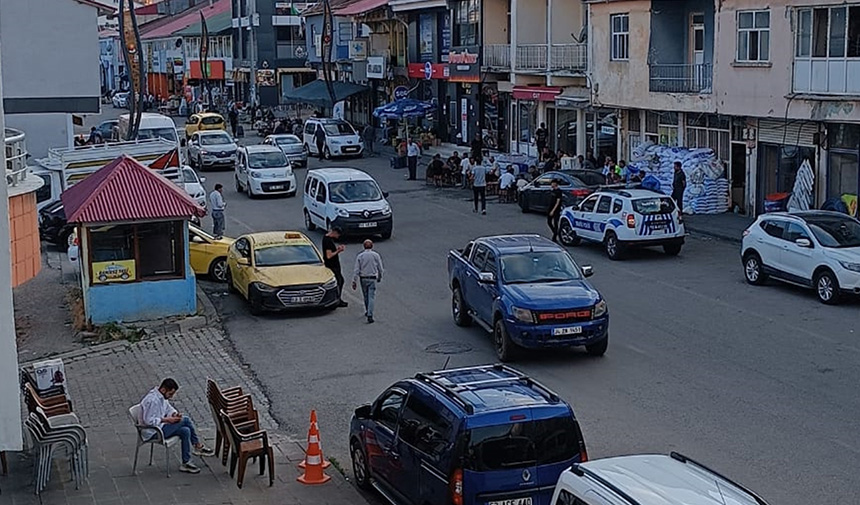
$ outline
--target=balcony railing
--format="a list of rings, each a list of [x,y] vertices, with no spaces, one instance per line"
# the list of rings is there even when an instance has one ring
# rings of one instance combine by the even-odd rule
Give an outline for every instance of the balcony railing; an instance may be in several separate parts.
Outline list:
[[[708,63],[701,64],[650,64],[650,92],[678,93],[711,93],[712,87],[712,64]]]
[[[558,72],[581,73],[587,71],[587,44],[554,44],[550,46],[550,70],[554,72]]]
[[[276,46],[276,58],[281,59],[305,59],[307,56],[307,49],[306,44],[303,42],[278,42]]]
[[[5,172],[8,186],[13,187],[26,179],[27,171],[27,153],[25,145],[25,135],[22,131],[7,127],[5,130],[5,140],[6,162]]]
[[[511,65],[510,56],[510,44],[489,44],[483,46],[483,65],[488,68],[510,69]]]
[[[515,62],[516,70],[530,72],[543,71],[547,71],[547,52],[548,48],[547,44],[521,44],[516,46],[516,60]]]

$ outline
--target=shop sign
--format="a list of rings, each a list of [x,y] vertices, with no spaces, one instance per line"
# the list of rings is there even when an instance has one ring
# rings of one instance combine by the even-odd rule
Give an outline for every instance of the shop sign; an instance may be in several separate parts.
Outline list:
[[[430,65],[430,79],[449,79],[449,70],[448,65],[428,62]],[[410,63],[408,66],[408,75],[410,78],[423,79],[427,79],[426,63]]]
[[[513,98],[521,100],[546,101],[554,101],[556,96],[562,93],[562,88],[558,87],[526,86],[514,86],[512,94]]]
[[[92,282],[95,284],[101,284],[119,282],[128,282],[136,280],[135,260],[126,260],[99,262],[92,262]]]
[[[349,59],[359,61],[367,59],[367,40],[354,40],[350,42],[349,49]]]
[[[386,61],[385,57],[379,56],[372,56],[367,58],[367,79],[385,79],[386,69]]]
[[[404,86],[399,86],[394,89],[394,96],[395,100],[399,100],[407,98],[409,93],[409,88],[408,88]]]
[[[448,60],[448,64],[450,75],[450,80],[454,82],[480,82],[480,69],[478,61],[478,46],[458,46],[453,48],[449,51]]]
[[[275,75],[275,71],[272,69],[258,69],[256,73],[256,85],[263,87],[272,87],[276,85]]]
[[[210,80],[221,80],[225,78],[225,63],[221,60],[211,60],[207,62],[207,74]],[[190,79],[202,79],[203,77],[201,70],[201,65],[199,60],[190,60],[189,75]]]
[[[441,29],[441,45],[440,49],[441,55],[441,60],[444,64],[448,62],[451,45],[451,18],[450,11],[445,11],[445,12]]]
[[[434,14],[421,14],[419,17],[419,47],[420,59],[423,61],[432,61],[434,57],[433,30],[434,32]]]
[[[184,74],[184,63],[183,59],[179,57],[174,57],[172,61],[173,74],[179,78]]]

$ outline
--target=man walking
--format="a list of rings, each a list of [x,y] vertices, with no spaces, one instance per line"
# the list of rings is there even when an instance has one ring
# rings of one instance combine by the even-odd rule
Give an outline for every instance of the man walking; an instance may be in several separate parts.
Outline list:
[[[210,207],[213,221],[213,234],[216,240],[222,238],[225,225],[225,219],[224,212],[226,205],[223,196],[223,185],[219,183],[215,185],[214,190],[210,193],[209,198]]]
[[[233,137],[237,139],[238,127],[238,118],[237,105],[234,103],[231,107],[228,114],[228,120],[230,124]]]
[[[365,145],[367,149],[370,156],[375,156],[374,146],[375,134],[375,129],[372,124],[368,123],[365,127],[362,133]]]
[[[680,213],[683,213],[683,199],[686,186],[686,176],[682,168],[682,163],[679,161],[674,161],[674,171],[672,197],[675,201]]]
[[[421,153],[421,149],[419,145],[414,142],[412,138],[409,138],[407,144],[407,159],[409,175],[408,176],[408,180],[416,180],[416,176],[418,157]]]
[[[551,183],[551,191],[550,204],[547,222],[552,234],[552,241],[558,241],[558,233],[559,223],[563,202],[562,192],[559,187],[559,183],[557,179],[553,179]]]
[[[165,440],[177,435],[181,441],[182,463],[179,470],[186,473],[197,474],[201,470],[191,460],[193,445],[193,454],[197,456],[214,456],[214,451],[203,444],[198,437],[194,425],[188,416],[181,415],[168,401],[173,398],[179,387],[176,381],[171,378],[167,378],[157,387],[150,390],[140,403],[141,411],[139,424],[161,428]],[[150,438],[157,432],[152,428]]]
[[[472,182],[473,192],[474,208],[473,212],[478,213],[478,203],[479,197],[481,202],[481,211],[482,215],[486,215],[486,179],[488,168],[486,165],[480,163],[473,166],[472,169],[473,180]]]
[[[341,228],[334,226],[323,236],[322,245],[325,266],[333,272],[337,281],[339,302],[338,307],[347,307],[348,303],[342,300],[342,292],[344,283],[344,279],[341,270],[339,255],[345,250],[345,246],[341,244],[336,244],[336,240],[340,238],[342,232]]]
[[[319,159],[322,160],[324,159],[324,153],[326,137],[325,133],[321,125],[318,124],[316,130],[314,134],[315,143],[318,150]]]
[[[541,123],[539,128],[535,132],[535,139],[538,155],[540,159],[547,145],[548,137],[548,132],[545,123]]]
[[[369,324],[374,322],[373,314],[376,288],[376,284],[381,282],[383,274],[383,267],[381,258],[379,254],[372,250],[374,244],[370,239],[366,239],[363,244],[364,250],[356,257],[352,287],[354,291],[357,287],[357,283],[360,282],[365,308],[365,315]]]

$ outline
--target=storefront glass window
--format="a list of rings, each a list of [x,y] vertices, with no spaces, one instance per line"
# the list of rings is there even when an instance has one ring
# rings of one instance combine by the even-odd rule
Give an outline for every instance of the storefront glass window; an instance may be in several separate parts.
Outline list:
[[[91,229],[90,233],[89,248],[91,252],[91,257],[93,262],[118,261],[135,259],[134,238],[134,225],[116,225]]]
[[[843,194],[857,195],[860,190],[860,178],[858,178],[858,163],[860,163],[857,152],[841,152],[831,151],[829,155],[828,184],[828,198],[841,198]]]
[[[499,149],[501,137],[500,132],[500,115],[501,109],[499,99],[499,94],[495,85],[484,85],[482,89],[483,129],[482,135],[485,148],[490,149]]]
[[[555,142],[554,149],[558,150],[562,150],[571,155],[577,154],[577,111],[561,109],[557,111],[557,116],[555,132]]]
[[[184,228],[182,221],[107,226],[89,229],[89,245],[91,260],[94,263],[134,260],[137,279],[181,277],[184,273],[184,239],[182,235]]]
[[[517,118],[518,122],[517,128],[518,134],[518,141],[522,143],[530,143],[536,128],[536,112],[537,110],[536,103],[532,101],[519,101]]]
[[[587,150],[594,154],[595,158],[601,163],[607,156],[615,160],[617,156],[617,133],[615,125],[617,121],[617,114],[613,111],[602,111],[596,114],[592,113],[586,113],[586,140]]]
[[[798,169],[804,160],[808,160],[815,170],[815,149],[810,147],[788,146],[782,146],[774,144],[759,143],[759,173],[760,183],[758,203],[760,213],[763,208],[763,202],[767,195],[775,193],[787,193],[792,191]]]

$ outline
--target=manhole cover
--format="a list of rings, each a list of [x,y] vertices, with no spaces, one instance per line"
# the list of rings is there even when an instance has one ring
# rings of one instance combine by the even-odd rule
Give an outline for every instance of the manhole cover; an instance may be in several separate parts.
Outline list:
[[[469,352],[472,350],[472,346],[458,342],[443,342],[430,345],[424,350],[427,352],[441,354],[459,354]]]

